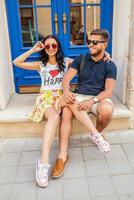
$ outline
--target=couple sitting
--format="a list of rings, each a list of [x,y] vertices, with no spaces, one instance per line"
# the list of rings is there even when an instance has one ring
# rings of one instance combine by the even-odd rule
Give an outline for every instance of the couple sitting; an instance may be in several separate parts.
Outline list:
[[[109,39],[109,33],[105,30],[98,29],[91,32],[88,42],[89,52],[84,56],[80,56],[73,61],[70,68],[68,69],[63,56],[60,43],[57,38],[51,35],[45,37],[43,41],[39,42],[31,49],[14,60],[15,65],[24,69],[33,70],[38,70],[42,80],[41,89],[36,101],[35,110],[29,114],[29,118],[34,121],[39,122],[45,117],[47,120],[46,124],[44,128],[42,150],[41,155],[37,162],[36,171],[36,180],[39,186],[43,187],[47,187],[48,183],[48,172],[50,168],[49,159],[49,154],[58,124],[61,111],[62,113],[60,128],[60,139],[59,154],[52,172],[52,178],[58,178],[63,174],[65,165],[69,160],[68,151],[68,143],[72,128],[72,123],[71,123],[73,115],[83,124],[87,127],[90,139],[96,144],[101,152],[106,153],[111,150],[109,142],[102,135],[103,129],[108,125],[111,119],[113,110],[113,104],[110,98],[112,96],[116,80],[117,69],[114,63],[108,59],[105,52]],[[69,88],[69,82],[78,72],[78,87],[76,93],[72,93]],[[40,51],[41,55],[41,61],[31,62],[24,62],[31,54]],[[93,112],[97,117],[96,128],[91,121],[87,113]]]

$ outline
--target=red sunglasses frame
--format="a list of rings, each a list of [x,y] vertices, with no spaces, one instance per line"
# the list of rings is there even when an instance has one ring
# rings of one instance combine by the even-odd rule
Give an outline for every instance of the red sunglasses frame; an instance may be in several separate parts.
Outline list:
[[[45,45],[45,49],[48,50],[52,47],[54,49],[55,49],[59,46],[55,43],[51,43],[53,44],[47,44]]]

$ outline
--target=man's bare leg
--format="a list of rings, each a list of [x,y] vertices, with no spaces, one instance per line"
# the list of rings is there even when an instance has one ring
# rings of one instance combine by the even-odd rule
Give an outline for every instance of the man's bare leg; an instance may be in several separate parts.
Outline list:
[[[112,116],[113,111],[113,107],[111,103],[105,101],[104,103],[104,101],[99,104],[97,110],[98,108],[98,113],[99,113],[97,117],[96,124],[96,129],[99,131],[97,132],[102,132],[106,126],[110,123]]]
[[[62,113],[60,128],[59,143],[59,151],[58,158],[61,158],[63,161],[64,163],[67,157],[68,149],[68,147],[69,141],[72,129],[72,119],[73,115],[71,110],[68,107],[64,107]]]
[[[58,157],[53,168],[52,173],[52,178],[57,178],[61,177],[64,172],[65,164],[69,161],[68,150],[69,139],[71,134],[72,128],[72,116],[73,116],[72,112],[68,107],[64,107],[63,109],[61,122],[60,127],[59,145],[59,152]]]
[[[69,131],[67,131],[66,139],[63,135],[63,133],[64,132],[61,132],[60,131],[60,135],[63,140],[60,139],[60,151],[58,159],[57,159],[54,167],[52,171],[52,177],[54,178],[58,178],[64,173],[64,169],[66,162],[67,164],[68,158],[67,156],[68,142],[70,134]],[[98,130],[95,128],[90,119],[85,111],[79,111],[77,108],[77,103],[75,102],[74,104],[70,104],[68,105],[69,107],[72,111],[76,118],[81,122],[87,127],[90,132],[91,130],[92,135],[95,135],[95,138],[97,133],[98,135]],[[71,125],[72,113],[69,118],[69,121],[67,118],[67,120]],[[61,130],[63,131],[64,127],[64,121],[62,121],[63,125],[63,127],[61,126],[63,129]],[[66,130],[71,130],[71,126],[68,127],[70,128]],[[70,111],[66,109],[65,111]],[[99,144],[100,146],[100,142],[99,140]],[[100,137],[99,135],[98,140]],[[63,160],[64,158],[64,162]],[[62,137],[63,136],[63,139]]]

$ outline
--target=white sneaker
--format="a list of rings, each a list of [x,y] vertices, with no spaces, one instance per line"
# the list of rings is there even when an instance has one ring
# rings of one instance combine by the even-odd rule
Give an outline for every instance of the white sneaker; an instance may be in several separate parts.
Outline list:
[[[107,143],[109,142],[105,140],[103,136],[99,133],[95,134],[89,134],[90,138],[93,142],[94,143],[97,145],[99,149],[102,153],[106,153],[110,151],[111,149],[111,147],[109,143]]]
[[[36,180],[37,182],[40,187],[47,187],[48,185],[48,172],[51,165],[49,164],[43,164],[40,160],[39,158],[36,165]]]

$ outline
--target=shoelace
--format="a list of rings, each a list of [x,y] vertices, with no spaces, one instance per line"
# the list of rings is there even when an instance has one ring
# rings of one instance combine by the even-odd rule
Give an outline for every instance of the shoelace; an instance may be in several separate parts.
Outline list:
[[[106,151],[106,148],[109,148],[109,143],[108,142],[104,140],[104,139],[101,135],[99,136],[98,137],[96,141],[101,147],[101,148],[105,148]]]
[[[97,134],[97,136],[96,134],[93,138],[97,141],[96,142],[103,145],[104,143],[105,145],[105,141],[102,136]]]

